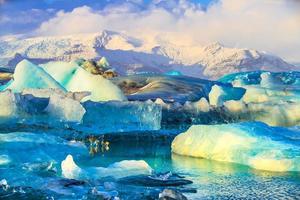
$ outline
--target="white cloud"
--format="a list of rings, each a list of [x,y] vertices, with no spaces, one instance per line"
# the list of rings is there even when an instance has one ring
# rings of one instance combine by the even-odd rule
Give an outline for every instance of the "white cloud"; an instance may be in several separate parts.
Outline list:
[[[70,12],[59,11],[54,18],[41,24],[36,33],[42,35],[58,35],[94,32],[105,29],[125,32],[134,36],[153,38],[156,36],[167,38],[178,44],[206,44],[210,42],[217,41],[229,46],[244,47],[268,51],[283,57],[290,61],[300,61],[300,8],[297,4],[297,1],[285,0],[222,0],[212,5],[205,11],[199,6],[184,0],[178,0],[179,4],[172,1],[155,1],[146,9],[142,9],[130,3],[126,3],[107,7],[99,11],[94,10],[86,6],[79,7]],[[164,2],[165,6],[161,6]],[[164,9],[167,5],[168,9]]]

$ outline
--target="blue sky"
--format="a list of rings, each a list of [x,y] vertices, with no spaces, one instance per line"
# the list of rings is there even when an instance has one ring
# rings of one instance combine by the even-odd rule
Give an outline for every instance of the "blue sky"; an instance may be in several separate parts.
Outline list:
[[[63,10],[67,12],[72,10],[78,7],[84,6],[88,6],[96,10],[100,10],[108,6],[119,5],[123,3],[129,3],[133,4],[141,9],[147,9],[148,7],[155,0],[0,0],[0,35],[13,34],[17,34],[29,32],[38,27],[42,22],[47,20],[54,16],[58,10]],[[200,4],[203,8],[207,7],[213,0],[190,0],[189,2],[196,4]],[[168,9],[167,3],[172,1],[164,0],[159,4],[165,7],[165,9]]]
[[[94,33],[105,29],[124,33],[136,37],[143,37],[148,40],[159,37],[180,45],[188,45],[192,44],[203,45],[217,41],[227,46],[231,47],[257,49],[278,55],[289,61],[299,62],[300,56],[300,42],[299,38],[300,32],[300,0],[294,0],[124,0],[4,0],[0,0],[0,36],[14,34],[21,34],[25,37],[52,35],[64,35],[82,33]]]

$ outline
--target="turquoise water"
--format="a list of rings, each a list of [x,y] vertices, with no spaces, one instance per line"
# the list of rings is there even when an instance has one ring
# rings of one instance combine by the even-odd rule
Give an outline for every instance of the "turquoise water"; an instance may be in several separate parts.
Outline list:
[[[98,199],[91,191],[93,188],[102,189],[105,181],[115,183],[113,191],[105,191],[112,195],[116,195],[122,199],[157,199],[160,191],[165,188],[172,188],[180,191],[190,199],[300,199],[300,173],[274,173],[255,170],[248,167],[234,164],[211,161],[203,159],[179,156],[171,153],[170,147],[173,136],[157,136],[147,133],[142,136],[131,132],[130,135],[118,136],[104,136],[104,140],[109,142],[109,149],[101,149],[97,152],[91,153],[88,148],[84,151],[78,151],[76,162],[81,168],[96,167],[105,167],[112,163],[124,160],[144,160],[158,173],[172,172],[174,174],[179,175],[182,179],[192,181],[192,184],[182,185],[177,186],[171,185],[153,185],[147,178],[144,182],[142,177],[136,177],[132,180],[122,179],[122,181],[116,180],[106,179],[94,181],[69,183],[69,181],[60,179],[59,170],[43,170],[43,168],[33,171],[26,170],[23,165],[12,164],[7,166],[1,166],[0,171],[1,179],[5,178],[10,186],[6,191],[3,185],[0,191],[0,199]],[[57,159],[63,159],[64,148],[58,154]],[[38,148],[43,149],[46,144],[40,144],[40,146],[30,148]],[[85,140],[87,146],[89,146],[89,141]],[[0,148],[1,154],[4,150]],[[58,164],[62,161],[58,160]]]
[[[142,139],[143,142],[136,140],[126,141],[118,143],[112,143],[110,151],[103,154],[97,155],[90,160],[89,164],[104,165],[108,163],[126,159],[143,159],[153,168],[158,172],[162,172],[171,171],[179,174],[183,176],[187,179],[193,181],[193,184],[188,187],[197,189],[197,193],[185,193],[186,196],[192,199],[232,199],[245,198],[252,199],[256,198],[263,199],[295,199],[300,198],[300,173],[275,173],[255,170],[245,166],[227,163],[212,161],[204,159],[194,158],[176,155],[170,152],[170,139],[151,140],[147,141]]]

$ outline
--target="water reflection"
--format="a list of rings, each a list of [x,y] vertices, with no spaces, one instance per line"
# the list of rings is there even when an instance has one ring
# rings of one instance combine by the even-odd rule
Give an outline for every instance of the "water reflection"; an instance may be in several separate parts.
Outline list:
[[[226,175],[231,174],[243,172],[246,172],[250,170],[247,166],[239,165],[231,163],[221,162],[210,160],[185,156],[178,155],[173,153],[171,157],[172,157],[172,164],[176,170],[191,173],[191,172],[196,173],[200,173],[198,172],[205,173],[209,173],[228,174]]]

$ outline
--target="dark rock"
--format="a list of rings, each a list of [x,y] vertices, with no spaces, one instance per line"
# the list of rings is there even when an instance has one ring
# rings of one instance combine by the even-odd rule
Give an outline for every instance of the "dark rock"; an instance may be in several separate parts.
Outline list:
[[[92,74],[97,75],[102,75],[104,72],[101,68],[97,67],[96,62],[91,60],[87,61],[84,61],[81,66],[84,69]]]

